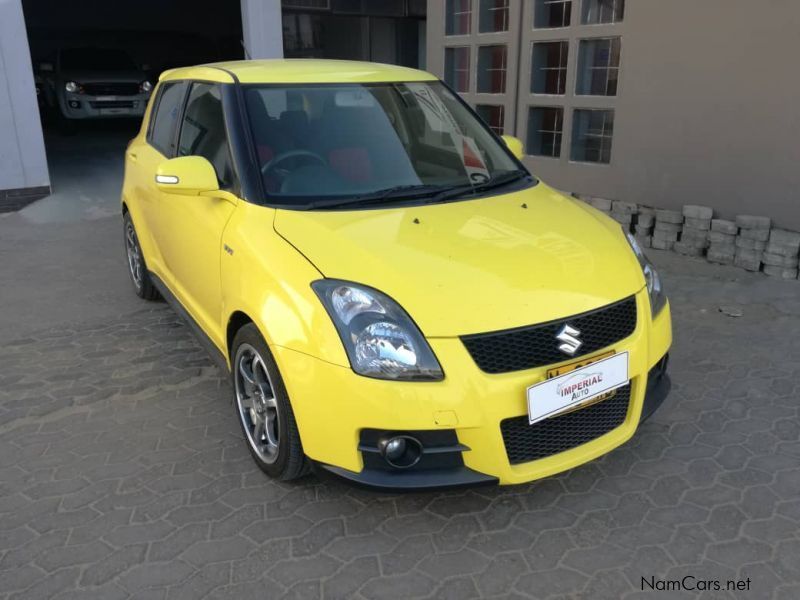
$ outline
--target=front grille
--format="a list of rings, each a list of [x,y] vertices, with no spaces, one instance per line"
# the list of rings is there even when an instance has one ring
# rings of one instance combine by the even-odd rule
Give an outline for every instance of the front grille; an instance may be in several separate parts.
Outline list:
[[[631,383],[618,389],[613,397],[585,408],[529,425],[528,415],[506,419],[501,422],[501,430],[509,462],[513,465],[532,461],[566,451],[591,441],[622,425],[626,417],[630,401]]]
[[[139,94],[139,83],[113,82],[104,82],[102,83],[84,83],[82,86],[85,94],[97,96],[109,96],[113,95],[130,96]]]
[[[508,330],[463,336],[462,341],[480,369],[485,372],[494,374],[535,368],[590,354],[618,342],[631,335],[636,328],[637,312],[635,296],[631,296],[625,300],[582,314],[541,324]],[[567,324],[581,331],[580,338],[583,343],[578,353],[570,357],[560,351],[556,336],[563,325]]]
[[[133,108],[135,102],[131,101],[90,101],[91,107],[96,109],[111,108]]]

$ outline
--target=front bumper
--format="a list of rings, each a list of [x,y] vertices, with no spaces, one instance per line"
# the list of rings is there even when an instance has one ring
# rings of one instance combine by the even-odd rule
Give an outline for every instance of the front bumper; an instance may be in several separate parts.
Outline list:
[[[87,94],[77,94],[66,92],[59,100],[60,108],[63,116],[68,119],[84,120],[89,119],[124,118],[142,117],[145,111],[150,94],[141,94],[130,96],[95,96]]]
[[[634,334],[597,354],[612,350],[629,352],[630,400],[618,426],[596,438],[564,451],[520,464],[510,462],[501,428],[502,421],[527,414],[525,389],[545,378],[547,367],[494,375],[481,372],[458,338],[436,338],[429,341],[445,370],[446,378],[439,382],[392,382],[360,377],[346,367],[335,365],[283,347],[272,347],[291,399],[306,455],[322,469],[358,483],[386,489],[449,487],[487,483],[518,484],[549,476],[589,461],[608,452],[630,439],[642,419],[647,418],[663,400],[669,388],[669,379],[664,372],[656,379],[650,372],[661,363],[672,343],[669,305],[652,321],[646,292],[636,295],[639,318]],[[468,448],[459,454],[464,464],[430,471],[375,469],[364,461],[364,453],[359,450],[361,432],[368,428],[387,432],[454,431],[459,444]]]

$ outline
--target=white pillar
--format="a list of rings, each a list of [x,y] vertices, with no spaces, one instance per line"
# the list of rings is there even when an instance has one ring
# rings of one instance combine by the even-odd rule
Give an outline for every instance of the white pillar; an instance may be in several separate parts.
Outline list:
[[[0,0],[0,200],[4,197],[3,192],[9,190],[31,190],[35,188],[49,188],[49,177],[41,124],[37,103],[32,66],[21,0]]]
[[[283,58],[282,21],[281,4],[280,0],[241,0],[241,7],[244,43],[246,47],[248,57],[253,59],[264,58]]]

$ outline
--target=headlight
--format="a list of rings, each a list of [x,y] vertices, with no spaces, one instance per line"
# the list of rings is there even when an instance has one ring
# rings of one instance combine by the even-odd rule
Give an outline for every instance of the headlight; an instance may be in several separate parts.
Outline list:
[[[69,81],[65,83],[65,90],[68,92],[72,93],[76,93],[78,92],[80,87],[79,84],[73,81]]]
[[[353,370],[360,375],[382,379],[399,380],[441,380],[444,376],[441,368],[427,342],[411,319],[397,303],[384,294],[368,287],[344,281],[326,279],[316,281],[311,284],[330,316],[342,340]]]
[[[646,282],[651,308],[652,317],[655,318],[666,304],[666,297],[659,274],[642,250],[635,238],[631,233],[625,231],[627,239],[633,250],[642,268]]]
[[[141,81],[139,88],[141,93],[149,93],[153,88],[153,86],[151,82],[147,81],[143,81],[142,83]]]

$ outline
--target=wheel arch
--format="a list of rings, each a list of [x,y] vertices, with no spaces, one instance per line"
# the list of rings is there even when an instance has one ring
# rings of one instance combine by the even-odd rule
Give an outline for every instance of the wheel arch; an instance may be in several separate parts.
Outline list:
[[[230,361],[233,342],[237,332],[244,326],[255,322],[248,314],[240,310],[236,310],[232,312],[227,321],[226,330],[226,347],[225,349],[228,360]]]

